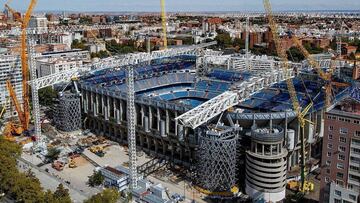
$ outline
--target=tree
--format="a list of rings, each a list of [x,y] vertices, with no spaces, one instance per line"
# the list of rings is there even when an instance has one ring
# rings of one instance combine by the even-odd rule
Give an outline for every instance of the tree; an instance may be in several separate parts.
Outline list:
[[[233,47],[234,45],[235,47],[238,46],[241,48],[239,49],[244,49],[245,48],[245,44],[244,40],[243,40],[239,38],[235,38],[233,43]]]
[[[41,105],[48,106],[52,106],[54,102],[54,99],[57,98],[58,94],[52,87],[46,87],[39,90],[39,100]]]
[[[288,59],[288,60],[296,62],[300,62],[304,60],[305,58],[301,51],[296,47],[292,47],[287,51]]]
[[[75,39],[75,41],[74,39],[71,45],[71,48],[74,49],[78,49],[85,50],[86,48],[86,47],[83,42],[78,40],[79,39]]]
[[[91,187],[93,187],[98,186],[102,184],[104,180],[104,176],[102,175],[100,171],[96,172],[94,172],[93,175],[89,176],[88,183]]]
[[[60,155],[60,150],[57,149],[53,147],[54,148],[50,148],[49,147],[48,152],[46,156],[46,158],[50,160],[51,161],[58,159],[59,153]]]
[[[33,203],[31,202],[48,203],[70,203],[71,201],[70,197],[66,194],[67,192],[59,186],[56,195],[49,191],[44,192],[39,180],[35,176],[30,170],[24,173],[19,172],[17,167],[17,163],[16,159],[20,156],[21,152],[21,147],[17,144],[6,140],[0,135],[0,192],[5,194],[16,202]],[[64,196],[60,198],[54,198],[60,196]]]
[[[41,202],[44,200],[44,196],[43,189],[40,184],[39,180],[36,178],[31,177],[27,177],[25,174],[21,173],[18,172],[16,176],[13,181],[14,181],[14,186],[10,189],[9,193],[12,198],[17,200],[19,202]]]
[[[65,188],[64,187],[62,184],[58,184],[60,185],[58,186],[56,191],[54,192],[53,196],[56,202],[57,201],[64,203],[71,203],[71,199],[69,194],[69,190]]]
[[[323,52],[324,50],[323,48],[319,47],[312,46],[310,43],[306,43],[305,45],[304,43],[304,48],[311,54],[318,54]]]
[[[89,199],[83,202],[86,203],[116,203],[120,196],[119,192],[117,190],[113,189],[106,189],[100,193],[97,194],[93,196]]]
[[[220,47],[230,47],[232,44],[231,38],[229,33],[219,33],[216,37],[215,39]]]

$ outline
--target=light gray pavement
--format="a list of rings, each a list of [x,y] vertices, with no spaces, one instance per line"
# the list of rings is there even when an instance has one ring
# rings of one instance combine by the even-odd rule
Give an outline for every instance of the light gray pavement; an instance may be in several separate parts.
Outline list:
[[[93,195],[91,194],[87,194],[74,187],[70,185],[66,184],[65,180],[55,177],[48,173],[43,169],[38,167],[22,157],[18,159],[18,165],[20,170],[23,171],[27,171],[28,169],[32,169],[31,170],[39,180],[41,184],[42,187],[46,190],[48,189],[52,191],[55,191],[59,184],[63,184],[65,188],[69,189],[69,193],[73,201],[73,202],[78,203],[82,202],[91,196]]]

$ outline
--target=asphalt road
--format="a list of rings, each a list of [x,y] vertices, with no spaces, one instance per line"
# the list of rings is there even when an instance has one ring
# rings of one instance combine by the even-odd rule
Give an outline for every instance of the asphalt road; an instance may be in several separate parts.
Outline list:
[[[78,202],[82,202],[90,197],[93,194],[87,194],[65,183],[65,181],[52,176],[44,170],[40,168],[28,161],[22,158],[18,158],[19,163],[18,165],[20,169],[20,170],[25,171],[29,169],[30,168],[31,170],[40,181],[41,182],[41,186],[45,189],[49,189],[53,191],[55,191],[57,187],[60,183],[64,185],[65,188],[69,189],[69,193],[73,201],[73,202],[77,203]]]

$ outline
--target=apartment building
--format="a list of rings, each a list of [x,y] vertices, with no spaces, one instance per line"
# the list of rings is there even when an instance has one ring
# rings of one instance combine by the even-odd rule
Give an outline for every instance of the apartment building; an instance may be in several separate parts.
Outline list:
[[[22,102],[22,77],[21,64],[21,60],[19,55],[9,55],[5,53],[1,53],[0,56],[0,105],[1,107],[6,106],[6,111],[3,117],[6,119],[17,115],[15,109],[11,109],[10,106],[11,101],[9,99],[9,93],[6,86],[6,82],[7,80],[11,80],[11,82],[16,93],[18,99],[21,104]]]
[[[74,60],[63,58],[46,58],[44,59],[40,59],[36,61],[37,75],[37,77],[42,77],[53,74],[73,69],[82,65],[84,63],[80,60]]]
[[[337,106],[332,110],[326,113],[325,120],[325,131],[323,139],[321,177],[321,189],[320,202],[341,203],[341,202],[352,203],[357,203],[359,198],[360,178],[360,102],[351,98],[349,98],[344,100],[341,104]]]

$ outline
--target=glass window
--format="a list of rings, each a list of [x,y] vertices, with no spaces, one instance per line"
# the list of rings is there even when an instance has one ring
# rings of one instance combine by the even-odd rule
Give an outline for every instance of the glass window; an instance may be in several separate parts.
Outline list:
[[[326,183],[330,182],[330,178],[329,177],[325,177],[325,182],[328,182]]]
[[[349,194],[349,198],[352,200],[356,201],[356,196],[351,194]]]
[[[360,154],[360,149],[358,148],[351,148],[351,151],[355,154]]]
[[[354,135],[360,137],[360,131],[355,131]]]
[[[344,137],[339,137],[339,141],[342,143],[346,143],[346,138]]]
[[[329,134],[328,137],[329,140],[332,140],[333,136],[332,134]]]
[[[328,146],[328,149],[332,149],[333,145],[332,144],[328,144],[327,148]]]
[[[360,145],[360,140],[354,139],[352,139],[351,143],[355,145]]]
[[[335,190],[335,195],[342,197],[341,196],[341,191]]]
[[[344,182],[341,180],[336,180],[336,184],[340,186],[344,186]]]
[[[327,160],[326,163],[327,166],[330,166],[331,165],[331,161],[329,160]]]
[[[345,160],[345,155],[341,154],[338,155],[338,160]]]
[[[340,169],[344,169],[344,164],[342,163],[337,163],[337,168]]]
[[[360,158],[355,157],[351,156],[350,159],[351,162],[354,162],[360,164]]]
[[[360,174],[360,167],[355,166],[351,165],[350,166],[350,171],[359,172]]]
[[[334,130],[333,126],[329,126],[329,130],[331,131]]]
[[[338,148],[340,152],[345,152],[346,150],[347,149],[343,146],[339,146]]]
[[[331,152],[327,152],[327,156],[330,157],[331,157]]]
[[[343,178],[344,176],[344,174],[340,172],[337,172],[336,176],[338,177],[336,178]]]
[[[348,129],[346,128],[340,128],[340,134],[347,134],[348,133]]]

